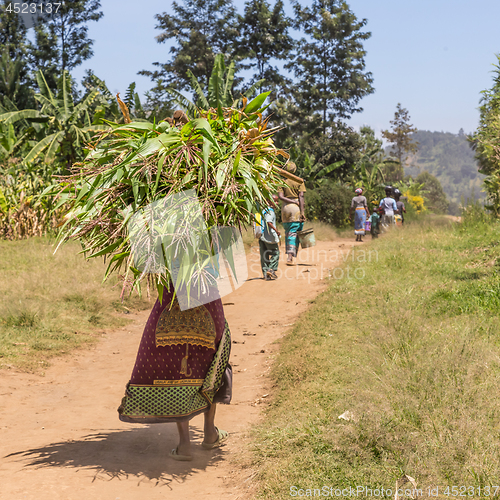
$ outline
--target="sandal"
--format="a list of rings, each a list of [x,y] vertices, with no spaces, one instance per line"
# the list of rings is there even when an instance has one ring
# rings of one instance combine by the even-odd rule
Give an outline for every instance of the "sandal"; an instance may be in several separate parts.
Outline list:
[[[221,430],[216,427],[216,428],[218,435],[218,439],[213,443],[208,443],[202,442],[202,446],[203,448],[208,450],[213,449],[219,447],[228,439],[229,435],[228,431]]]
[[[181,461],[190,461],[194,458],[190,455],[182,455],[178,454],[177,448],[175,448],[171,450],[170,455],[174,460]]]

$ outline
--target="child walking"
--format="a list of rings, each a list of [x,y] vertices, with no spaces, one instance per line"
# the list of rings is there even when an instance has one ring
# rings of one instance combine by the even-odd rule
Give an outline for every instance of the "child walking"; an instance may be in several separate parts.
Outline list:
[[[279,241],[280,233],[276,227],[276,215],[273,206],[278,200],[277,196],[273,194],[273,199],[274,203],[270,201],[268,206],[262,212],[262,222],[261,220],[262,232],[259,241],[260,260],[264,279],[268,281],[278,279],[276,272],[278,270],[279,258],[280,254],[279,247]]]

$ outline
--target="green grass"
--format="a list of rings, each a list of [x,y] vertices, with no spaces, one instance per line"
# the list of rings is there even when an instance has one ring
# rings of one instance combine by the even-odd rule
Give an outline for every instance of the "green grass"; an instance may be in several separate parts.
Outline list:
[[[135,297],[127,298],[122,305],[120,298],[121,286],[115,276],[106,284],[101,283],[104,271],[103,260],[87,261],[79,254],[79,245],[69,244],[59,249],[55,256],[53,242],[42,237],[19,241],[0,241],[0,338],[0,368],[14,368],[33,371],[46,367],[52,357],[67,353],[72,349],[94,342],[106,330],[127,324],[129,320],[125,313],[152,306],[149,302]]]
[[[259,498],[290,498],[290,487],[319,488],[325,485],[341,488],[360,486],[394,488],[396,480],[404,473],[415,478],[419,487],[454,485],[480,486],[500,484],[500,403],[500,226],[484,221],[453,224],[444,218],[435,218],[428,223],[414,224],[402,230],[395,230],[374,241],[368,248],[379,255],[367,263],[359,246],[349,263],[351,279],[332,279],[330,286],[284,339],[272,373],[274,384],[273,397],[263,423],[252,431],[255,442],[251,466],[258,471]],[[349,410],[355,417],[348,421],[337,418]]]

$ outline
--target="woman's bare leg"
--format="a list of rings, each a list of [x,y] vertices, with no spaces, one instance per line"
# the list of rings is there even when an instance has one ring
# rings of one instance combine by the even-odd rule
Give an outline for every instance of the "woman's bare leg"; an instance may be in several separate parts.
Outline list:
[[[177,427],[179,435],[179,444],[177,447],[177,454],[180,455],[191,456],[191,448],[189,432],[189,421],[184,421],[182,422],[177,422]]]
[[[204,443],[208,444],[215,443],[219,437],[215,424],[216,403],[213,403],[210,408],[209,411],[204,414]]]

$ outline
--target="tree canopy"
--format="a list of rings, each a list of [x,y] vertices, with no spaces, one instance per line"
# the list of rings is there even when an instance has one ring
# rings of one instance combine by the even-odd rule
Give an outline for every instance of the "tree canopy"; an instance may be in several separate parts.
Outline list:
[[[158,69],[154,71],[142,70],[140,74],[149,76],[154,80],[163,79],[166,84],[182,90],[188,89],[190,85],[188,70],[192,72],[198,81],[202,83],[204,87],[208,86],[216,55],[220,53],[224,54],[228,63],[235,50],[235,46],[238,35],[237,26],[237,14],[231,0],[184,0],[182,4],[174,1],[171,8],[171,14],[166,12],[155,16],[158,22],[156,28],[162,32],[156,38],[159,43],[163,43],[173,38],[175,44],[169,50],[172,55],[171,59],[165,63],[157,62],[153,63]]]
[[[365,52],[362,43],[370,37],[372,33],[360,31],[368,23],[366,19],[358,20],[344,0],[313,0],[311,7],[303,7],[294,0],[295,26],[307,36],[300,39],[293,59],[287,66],[294,74],[297,79],[294,89],[293,96],[303,115],[319,114],[321,121],[321,127],[324,135],[329,126],[336,120],[350,117],[354,113],[363,110],[359,105],[361,98],[373,92],[371,73],[365,71]]]
[[[261,80],[265,81],[264,86],[268,88],[283,84],[287,79],[273,63],[273,60],[282,60],[287,59],[295,43],[289,33],[292,22],[284,12],[282,0],[277,0],[273,8],[267,0],[250,0],[245,5],[244,15],[238,17],[239,40],[237,46],[237,56],[244,61],[240,64],[242,69],[253,69],[252,83]]]
[[[480,120],[478,128],[470,138],[470,142],[476,153],[476,158],[479,164],[479,171],[488,176],[485,180],[485,185],[489,200],[488,206],[498,217],[500,214],[500,55],[497,55],[497,63],[495,67],[492,87],[483,91],[480,105]]]
[[[409,154],[418,152],[418,143],[413,139],[412,134],[418,130],[410,123],[410,116],[408,110],[402,107],[398,102],[394,118],[390,123],[392,125],[391,130],[386,130],[382,131],[382,136],[392,145],[392,149],[401,166],[404,167],[405,162],[408,155]]]

